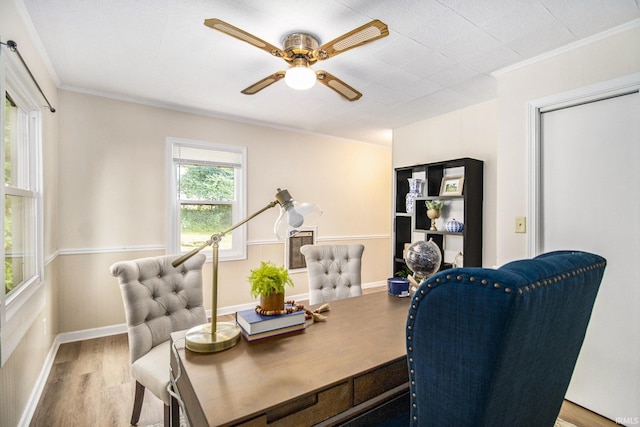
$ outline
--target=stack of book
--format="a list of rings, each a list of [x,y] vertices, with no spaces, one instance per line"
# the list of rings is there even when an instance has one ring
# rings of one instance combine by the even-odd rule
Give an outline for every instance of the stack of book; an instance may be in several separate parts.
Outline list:
[[[243,337],[248,341],[253,341],[270,337],[302,331],[305,329],[305,313],[303,309],[292,313],[272,316],[266,316],[258,314],[255,309],[248,309],[246,310],[238,311],[236,315],[236,323],[240,326]]]

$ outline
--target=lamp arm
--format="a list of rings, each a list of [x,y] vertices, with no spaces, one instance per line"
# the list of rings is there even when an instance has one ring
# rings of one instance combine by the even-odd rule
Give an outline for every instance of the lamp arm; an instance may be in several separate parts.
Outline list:
[[[176,259],[171,263],[174,268],[182,264],[208,246],[212,245],[215,242],[219,242],[223,236],[241,226],[267,210],[276,206],[279,203],[276,201],[272,201],[260,210],[249,216],[243,220],[233,225],[228,229],[219,233],[212,235],[210,239],[198,247],[183,255]]]
[[[234,230],[240,226],[248,222],[254,218],[261,214],[267,210],[276,206],[279,203],[274,200],[258,211],[232,226],[228,229],[216,235],[221,237]]]

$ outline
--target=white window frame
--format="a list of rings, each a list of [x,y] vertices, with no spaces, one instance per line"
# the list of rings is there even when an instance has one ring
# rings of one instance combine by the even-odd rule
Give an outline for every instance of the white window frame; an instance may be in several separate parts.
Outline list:
[[[13,101],[28,113],[29,126],[30,174],[31,189],[35,194],[35,249],[35,274],[8,296],[4,291],[0,292],[0,366],[4,365],[45,306],[44,291],[43,227],[42,160],[42,112],[37,89],[25,69],[4,49],[0,56],[0,94],[2,98],[0,109],[0,123],[4,136],[5,118],[5,107],[6,91],[10,93]],[[4,223],[5,186],[3,184],[0,199],[0,210],[3,214]],[[0,271],[4,288],[4,261]],[[4,163],[4,148],[0,152],[0,162]],[[4,243],[1,250],[4,259]]]
[[[167,249],[168,253],[181,253],[180,236],[180,203],[178,199],[173,152],[174,146],[190,147],[207,150],[225,152],[232,152],[241,155],[241,166],[236,172],[235,201],[232,213],[232,224],[236,224],[246,217],[246,147],[172,137],[168,137],[166,141],[167,176],[167,206],[168,212]],[[243,260],[247,258],[247,241],[246,224],[233,230],[233,244],[231,249],[219,249],[219,261]],[[211,251],[202,251],[207,255],[207,259],[211,262]]]

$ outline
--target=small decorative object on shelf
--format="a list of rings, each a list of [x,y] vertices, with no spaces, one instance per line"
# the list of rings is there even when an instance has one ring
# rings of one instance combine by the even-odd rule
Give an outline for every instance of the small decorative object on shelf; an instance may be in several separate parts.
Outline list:
[[[464,227],[463,223],[458,221],[454,218],[451,220],[446,222],[445,225],[445,230],[448,232],[462,232]]]
[[[422,189],[424,184],[424,180],[417,178],[408,178],[409,186],[409,191],[406,196],[406,213],[414,213],[414,205],[416,197],[422,197]]]
[[[458,252],[458,253],[455,257],[453,262],[452,265],[453,268],[460,268],[464,266],[464,258],[462,252]]]
[[[436,200],[428,200],[425,202],[427,209],[427,215],[430,220],[431,218],[431,224],[430,231],[437,231],[436,223],[436,219],[440,217],[441,212],[444,202]]]
[[[407,252],[406,265],[413,271],[414,275],[407,277],[416,288],[420,282],[425,279],[438,272],[441,267],[442,261],[442,254],[439,246],[431,239],[428,241],[419,241],[411,245]]]
[[[463,190],[464,176],[444,176],[441,183],[440,196],[460,196],[463,194]]]

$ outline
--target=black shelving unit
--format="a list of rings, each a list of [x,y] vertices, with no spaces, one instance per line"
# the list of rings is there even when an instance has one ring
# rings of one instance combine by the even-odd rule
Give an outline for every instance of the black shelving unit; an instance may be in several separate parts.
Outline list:
[[[462,239],[462,249],[465,267],[482,267],[483,181],[483,161],[470,158],[461,158],[446,161],[395,168],[395,195],[393,273],[401,270],[405,265],[403,254],[405,244],[412,242],[414,233],[418,233],[426,240],[432,239],[440,247],[443,255],[450,239]],[[458,233],[444,231],[444,226],[440,226],[437,232],[429,230],[431,222],[426,215],[426,206],[424,202],[429,199],[437,199],[445,202],[445,206],[456,204],[460,209],[463,217],[455,219],[464,223],[463,231]],[[457,175],[459,170],[464,176],[462,196],[439,196],[443,176]],[[408,178],[419,177],[425,180],[422,198],[416,198],[414,213],[406,213],[405,198],[409,190]],[[443,258],[443,268],[447,268],[449,261]]]

